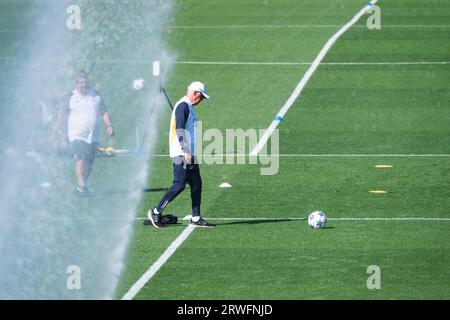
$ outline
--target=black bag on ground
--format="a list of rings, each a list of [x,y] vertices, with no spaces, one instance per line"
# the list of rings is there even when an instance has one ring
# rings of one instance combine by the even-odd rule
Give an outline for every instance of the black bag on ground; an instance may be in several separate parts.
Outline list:
[[[164,215],[161,217],[161,221],[163,225],[173,224],[177,224],[178,219],[179,218],[173,215],[169,214],[168,215]],[[150,219],[145,219],[143,222],[144,225],[150,225],[152,224]]]
[[[162,225],[163,224],[177,224],[178,219],[179,218],[173,215],[169,214],[167,215],[163,215],[161,218]]]

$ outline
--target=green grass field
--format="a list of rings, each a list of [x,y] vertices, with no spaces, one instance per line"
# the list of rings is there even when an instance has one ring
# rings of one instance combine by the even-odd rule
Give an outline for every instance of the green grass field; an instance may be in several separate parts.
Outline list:
[[[367,15],[338,40],[280,125],[280,155],[280,170],[276,176],[261,176],[257,165],[203,165],[203,215],[219,225],[215,230],[195,230],[170,259],[134,298],[141,299],[450,299],[450,247],[448,243],[450,198],[448,183],[450,176],[449,146],[450,50],[448,42],[450,6],[443,1],[381,1],[382,30],[370,30],[365,26]],[[178,61],[237,62],[311,62],[328,39],[364,6],[367,1],[304,1],[296,3],[289,1],[203,2],[183,1],[177,4],[176,27],[166,31],[167,42],[179,53]],[[194,65],[176,64],[171,75],[167,90],[175,97],[182,96],[185,84],[196,78],[207,83],[212,98],[197,109],[204,128],[267,128],[309,65]],[[144,226],[137,220],[133,242],[128,253],[126,268],[117,297],[121,297],[156,260],[185,227],[181,226],[159,230]],[[152,172],[149,184],[155,188],[168,187],[171,181],[170,160],[157,157],[152,163]],[[323,210],[329,217],[328,228],[312,231],[304,220],[287,220],[283,218],[304,218],[313,210]],[[182,217],[190,213],[189,192],[184,192],[166,211]],[[379,265],[381,272],[381,289],[368,290],[367,284],[369,265]],[[147,195],[138,214],[141,218],[163,196],[161,192]],[[331,62],[385,62],[379,65],[335,65]],[[430,62],[448,62],[441,65],[395,64],[399,62]],[[391,218],[444,218],[448,220],[391,220]],[[230,189],[217,188],[225,180],[234,186]],[[168,151],[163,138],[158,150],[161,154]],[[392,168],[383,169],[375,168],[376,164],[392,164]],[[386,190],[387,194],[371,194],[369,190]],[[232,218],[258,218],[258,220],[232,220]],[[359,218],[368,220],[347,220],[342,218]]]
[[[337,40],[279,126],[280,142],[279,172],[274,175],[260,175],[261,164],[230,165],[218,164],[200,166],[203,182],[202,216],[218,226],[214,229],[195,229],[157,273],[147,282],[134,298],[141,300],[219,300],[388,299],[450,299],[450,41],[450,2],[441,0],[382,0],[377,4],[381,9],[381,30],[371,30],[366,27],[367,15]],[[197,106],[197,114],[205,129],[266,129],[277,114],[326,42],[366,4],[368,0],[308,0],[300,1],[278,0],[177,0],[168,27],[162,29],[164,41],[177,57],[166,79],[166,88],[173,102],[184,96],[186,85],[195,80],[204,81],[212,98]],[[172,182],[172,168],[168,153],[167,133],[170,115],[168,107],[161,116],[158,143],[151,158],[148,185],[138,209],[116,296],[119,300],[158,259],[187,226],[187,221],[159,230],[142,224],[148,210],[156,205]],[[127,167],[129,158],[118,158],[96,161],[92,181],[99,186],[106,180],[101,173],[109,172],[108,181],[115,181],[107,166]],[[165,211],[181,218],[191,213],[189,187]],[[328,218],[327,228],[310,229],[305,218],[314,210],[324,211]],[[381,271],[381,289],[367,289],[367,267],[377,264]],[[125,111],[111,103],[111,112],[120,115],[118,132],[129,130]],[[13,14],[7,19],[13,19],[19,8],[7,1],[3,5]],[[102,75],[107,92],[113,92],[121,86],[108,85],[108,75]],[[2,56],[14,55],[14,47],[1,47]],[[6,70],[13,71],[14,62],[0,59]],[[13,44],[11,33],[4,31],[0,36]],[[137,74],[142,66],[124,62]],[[230,183],[233,188],[218,188],[223,181]],[[390,164],[392,168],[375,168],[379,164]],[[370,190],[385,190],[384,194],[374,194]]]

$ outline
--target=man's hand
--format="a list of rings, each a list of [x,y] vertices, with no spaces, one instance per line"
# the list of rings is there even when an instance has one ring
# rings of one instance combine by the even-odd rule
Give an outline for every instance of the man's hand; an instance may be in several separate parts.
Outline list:
[[[186,152],[184,155],[185,163],[187,164],[191,164],[192,160],[192,155],[190,153]]]
[[[108,126],[107,128],[107,132],[109,136],[113,136],[114,134],[114,130],[112,126]]]

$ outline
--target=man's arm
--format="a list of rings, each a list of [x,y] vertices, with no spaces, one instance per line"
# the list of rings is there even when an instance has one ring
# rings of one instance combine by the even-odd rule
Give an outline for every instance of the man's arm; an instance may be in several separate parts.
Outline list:
[[[113,136],[114,134],[114,130],[110,114],[109,113],[103,100],[103,98],[100,98],[100,111],[103,115],[102,117],[103,121],[107,127],[107,132],[109,136]]]
[[[186,123],[189,116],[189,106],[184,102],[177,106],[175,113],[176,123],[176,132],[178,140],[180,144],[185,155],[185,161],[190,164],[192,158],[190,153],[189,146],[185,133]]]
[[[110,116],[108,112],[106,111],[103,115],[103,120],[107,127],[107,132],[109,136],[113,136],[114,135],[114,131],[112,121]]]

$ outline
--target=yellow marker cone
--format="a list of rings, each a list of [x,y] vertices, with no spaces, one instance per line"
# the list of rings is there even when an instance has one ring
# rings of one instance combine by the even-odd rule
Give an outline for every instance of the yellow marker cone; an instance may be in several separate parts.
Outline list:
[[[383,190],[369,190],[370,193],[379,194],[384,194],[388,192],[384,190]]]
[[[374,166],[377,168],[392,168],[393,166],[394,165],[386,164],[378,164]]]

